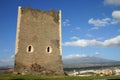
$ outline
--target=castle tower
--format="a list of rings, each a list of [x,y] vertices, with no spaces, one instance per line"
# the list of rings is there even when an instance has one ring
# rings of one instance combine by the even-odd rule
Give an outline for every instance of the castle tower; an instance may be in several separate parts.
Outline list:
[[[61,36],[61,11],[57,11],[59,12],[53,10],[49,11],[45,11],[28,8],[24,8],[20,7],[18,9],[18,19],[17,26],[16,43],[15,56],[15,60],[14,71],[20,74],[25,74],[42,75],[64,75],[63,68],[62,60]]]

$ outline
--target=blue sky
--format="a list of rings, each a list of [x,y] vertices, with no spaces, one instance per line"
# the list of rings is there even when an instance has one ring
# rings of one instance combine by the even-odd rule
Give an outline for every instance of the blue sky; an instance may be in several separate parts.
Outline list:
[[[107,59],[118,60],[120,61],[120,0],[33,0],[35,1],[27,0],[0,0],[0,65],[2,65],[2,63],[9,64],[13,63],[14,59],[15,42],[16,36],[17,13],[18,6],[29,7],[42,10],[48,10],[53,9],[58,10],[62,10],[62,32],[63,54],[63,58],[69,57],[76,57],[76,56],[80,57],[89,56],[93,56],[105,58]]]

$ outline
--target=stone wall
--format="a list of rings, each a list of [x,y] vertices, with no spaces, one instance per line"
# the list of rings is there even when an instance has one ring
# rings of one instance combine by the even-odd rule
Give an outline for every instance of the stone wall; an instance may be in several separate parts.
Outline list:
[[[38,10],[30,8],[23,8],[19,7],[18,12],[18,21],[17,26],[16,43],[15,60],[15,64],[14,71],[20,74],[46,75],[64,75],[62,59],[61,50],[61,12],[59,11],[53,11],[55,10],[48,11]]]

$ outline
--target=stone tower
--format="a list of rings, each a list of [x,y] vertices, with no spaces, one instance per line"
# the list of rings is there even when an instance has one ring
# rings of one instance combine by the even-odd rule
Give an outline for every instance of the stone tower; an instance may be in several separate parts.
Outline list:
[[[50,11],[46,11],[38,10],[30,8],[25,8],[19,7],[18,10],[18,17],[17,28],[16,41],[15,58],[14,72],[16,72],[19,74],[25,74],[42,75],[64,75],[62,60],[61,36],[61,11],[56,11],[52,10]]]

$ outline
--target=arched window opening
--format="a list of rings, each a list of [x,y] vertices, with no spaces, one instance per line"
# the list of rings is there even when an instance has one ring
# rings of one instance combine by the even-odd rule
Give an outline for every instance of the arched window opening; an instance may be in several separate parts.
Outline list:
[[[28,52],[31,52],[31,46],[28,47]]]
[[[50,51],[50,47],[48,47],[47,50],[48,54]]]
[[[31,53],[32,51],[33,53],[33,46],[31,45],[30,44],[27,48],[27,52]]]
[[[49,45],[46,49],[47,54],[48,53],[51,53],[52,51],[52,49]]]

